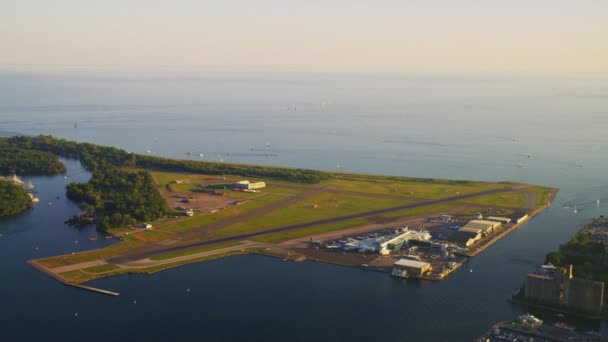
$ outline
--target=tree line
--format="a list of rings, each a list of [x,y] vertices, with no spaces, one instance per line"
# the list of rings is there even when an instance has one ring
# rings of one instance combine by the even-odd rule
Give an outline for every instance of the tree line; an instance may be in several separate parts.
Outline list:
[[[0,180],[0,217],[2,217],[17,214],[31,207],[32,203],[29,195],[22,186],[14,184],[8,181]]]
[[[155,186],[148,172],[129,172],[124,170],[125,167],[138,167],[160,171],[181,172],[222,175],[237,175],[245,177],[268,178],[307,183],[316,183],[330,178],[331,174],[321,171],[292,168],[270,167],[172,159],[135,154],[113,147],[107,147],[89,143],[79,143],[49,136],[41,135],[36,137],[20,136],[0,139],[0,143],[19,151],[31,151],[50,156],[79,159],[84,167],[93,174],[91,179],[84,183],[70,183],[66,188],[68,197],[80,203],[88,218],[94,214],[96,226],[102,230],[156,219],[171,213],[171,211]]]
[[[111,165],[119,167],[138,167],[160,171],[196,173],[215,175],[236,175],[246,177],[267,178],[306,183],[317,183],[331,178],[332,174],[324,171],[296,168],[262,166],[201,161],[183,160],[136,154],[112,147],[108,147],[87,143],[79,143],[49,136],[40,135],[35,137],[20,136],[8,138],[9,142],[22,148],[51,152],[61,156],[80,159],[86,169],[93,170],[105,165]]]
[[[20,148],[8,143],[8,140],[0,140],[0,174],[5,175],[10,175],[14,174],[21,175],[51,175],[66,172],[66,167],[55,154],[49,152]]]

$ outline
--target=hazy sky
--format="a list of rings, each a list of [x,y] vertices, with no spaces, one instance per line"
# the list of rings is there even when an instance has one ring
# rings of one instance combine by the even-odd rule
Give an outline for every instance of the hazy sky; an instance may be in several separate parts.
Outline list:
[[[377,72],[538,73],[560,74],[608,72],[608,0],[378,0],[374,1],[342,0],[213,0],[119,0],[90,1],[44,0],[0,0],[0,66],[48,65],[91,66],[177,66],[216,70]]]

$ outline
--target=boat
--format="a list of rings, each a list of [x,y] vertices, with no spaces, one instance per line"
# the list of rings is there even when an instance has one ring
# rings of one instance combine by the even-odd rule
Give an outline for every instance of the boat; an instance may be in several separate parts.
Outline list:
[[[553,326],[558,328],[563,329],[570,331],[575,331],[576,329],[576,327],[572,325],[570,325],[566,323],[560,322],[556,322],[558,323],[553,324]]]
[[[109,240],[113,238],[115,236],[111,235],[109,235],[104,238],[107,240]]]
[[[92,241],[96,241],[97,239],[97,237],[90,237],[89,240]]]
[[[391,275],[395,277],[401,278],[405,278],[405,279],[409,278],[409,275],[407,271],[403,269],[395,268],[393,268]]]
[[[538,324],[542,324],[543,322],[543,321],[528,313],[526,313],[517,317],[518,320],[529,323]]]

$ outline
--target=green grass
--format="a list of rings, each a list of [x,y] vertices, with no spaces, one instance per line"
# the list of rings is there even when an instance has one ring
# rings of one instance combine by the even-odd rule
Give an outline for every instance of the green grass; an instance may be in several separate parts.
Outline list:
[[[526,208],[527,196],[525,192],[503,192],[503,193],[474,197],[466,200],[462,202],[485,205],[498,207],[517,208]]]
[[[379,217],[384,218],[404,218],[426,214],[432,214],[446,212],[457,208],[463,205],[456,203],[439,203],[415,208],[402,210],[379,215]]]
[[[51,268],[81,263],[110,257],[122,254],[144,246],[147,243],[137,240],[131,241],[124,241],[99,249],[68,255],[51,257],[39,260],[42,265]]]
[[[230,206],[225,209],[215,213],[206,213],[189,218],[187,218],[175,223],[167,225],[161,228],[163,231],[186,232],[216,222],[262,207],[266,206],[273,203],[285,200],[285,197],[280,195],[268,195],[259,196],[245,203],[237,206]]]
[[[537,207],[542,206],[547,204],[549,195],[552,191],[552,189],[547,187],[534,186],[530,189],[536,192],[536,205]]]
[[[310,186],[303,186],[300,188],[295,187],[295,188],[284,186],[286,187],[282,187],[279,183],[279,185],[274,185],[276,184],[272,183],[263,189],[259,190],[266,193],[274,193],[281,194],[296,195],[301,194],[313,188]]]
[[[466,184],[452,184],[448,181],[438,180],[434,182],[415,182],[384,180],[367,180],[363,178],[359,179],[335,179],[321,183],[324,186],[333,186],[341,190],[353,191],[397,196],[430,199],[437,199],[449,197],[488,190],[507,187],[509,184],[497,183],[471,182]]]
[[[154,256],[149,259],[153,260],[165,260],[194,254],[204,252],[241,245],[241,243],[234,241],[229,242],[220,243],[202,247],[179,251],[167,253],[162,254]]]
[[[71,271],[60,273],[60,275],[67,279],[69,283],[79,283],[87,281],[95,278],[95,276],[90,275],[83,272],[79,270],[74,270],[72,271]]]
[[[314,197],[271,212],[263,216],[254,217],[246,222],[241,222],[221,229],[217,231],[218,236],[230,236],[248,232],[252,232],[294,224],[302,223],[341,216],[383,208],[397,206],[405,203],[399,200],[340,194],[325,193]],[[318,208],[312,208],[316,204]]]
[[[365,225],[369,223],[369,221],[365,219],[355,219],[346,221],[329,224],[312,226],[292,231],[276,233],[255,238],[251,240],[267,243],[277,243],[289,240],[323,233],[338,230]]]
[[[101,265],[83,269],[83,271],[90,273],[103,273],[115,270],[120,269],[120,267],[116,265],[108,263],[108,264]]]

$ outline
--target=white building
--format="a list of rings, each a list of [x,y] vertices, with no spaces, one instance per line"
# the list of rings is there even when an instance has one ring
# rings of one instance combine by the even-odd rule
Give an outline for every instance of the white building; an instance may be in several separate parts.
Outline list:
[[[501,222],[503,224],[508,224],[512,221],[511,220],[510,218],[500,217],[492,216],[490,216],[486,218],[486,220],[491,221]]]
[[[495,229],[501,226],[500,222],[484,220],[473,220],[471,221],[470,221],[462,227],[459,231],[463,231],[464,229],[468,229],[470,228],[475,229],[479,229],[481,230],[483,234],[489,234]]]
[[[251,190],[258,189],[266,187],[266,186],[265,182],[258,182],[252,183],[247,180],[237,182],[234,184],[234,188],[238,189]]]

